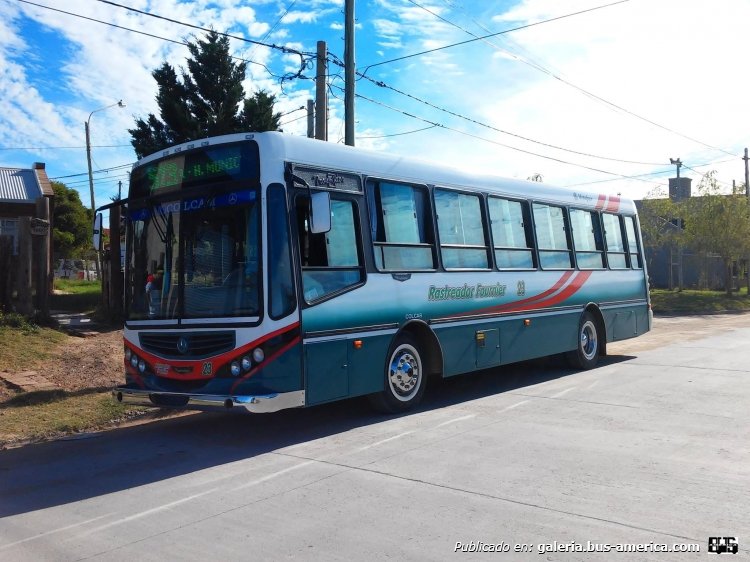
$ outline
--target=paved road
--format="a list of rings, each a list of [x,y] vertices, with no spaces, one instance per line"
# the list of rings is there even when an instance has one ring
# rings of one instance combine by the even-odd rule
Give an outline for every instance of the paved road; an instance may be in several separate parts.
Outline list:
[[[275,560],[293,557],[308,560],[441,560],[451,558],[525,560],[712,560],[706,545],[709,536],[737,536],[741,552],[728,560],[750,559],[750,353],[750,315],[661,320],[652,335],[614,346],[603,366],[588,372],[571,372],[548,360],[467,377],[458,377],[431,387],[419,412],[395,418],[371,415],[364,401],[354,400],[318,408],[260,416],[200,414],[73,439],[0,452],[0,560]],[[615,547],[619,545],[701,545],[698,554],[543,552],[538,550]],[[473,548],[510,548],[510,553],[454,554],[457,541]],[[516,546],[533,550],[528,554],[513,553]]]

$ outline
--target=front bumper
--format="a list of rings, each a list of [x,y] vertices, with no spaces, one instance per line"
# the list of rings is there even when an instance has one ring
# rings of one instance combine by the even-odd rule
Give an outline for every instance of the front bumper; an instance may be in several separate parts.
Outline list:
[[[117,401],[126,404],[156,407],[167,407],[181,409],[208,410],[229,410],[235,407],[241,407],[252,413],[269,413],[289,408],[303,407],[305,403],[305,394],[303,390],[283,393],[277,393],[262,395],[211,395],[173,392],[165,392],[124,387],[117,387],[111,392]]]

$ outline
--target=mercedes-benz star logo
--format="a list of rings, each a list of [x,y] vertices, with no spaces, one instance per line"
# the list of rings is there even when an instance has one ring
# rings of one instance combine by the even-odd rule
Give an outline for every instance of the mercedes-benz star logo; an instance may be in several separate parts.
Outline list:
[[[184,355],[188,352],[189,348],[188,342],[187,338],[181,336],[178,340],[177,345],[177,349],[179,353]]]

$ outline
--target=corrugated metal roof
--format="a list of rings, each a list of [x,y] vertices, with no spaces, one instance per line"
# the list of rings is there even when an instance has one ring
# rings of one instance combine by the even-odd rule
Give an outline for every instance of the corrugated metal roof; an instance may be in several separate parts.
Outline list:
[[[0,167],[0,201],[9,201],[21,203],[32,202],[43,195],[40,187],[34,169],[5,168]]]

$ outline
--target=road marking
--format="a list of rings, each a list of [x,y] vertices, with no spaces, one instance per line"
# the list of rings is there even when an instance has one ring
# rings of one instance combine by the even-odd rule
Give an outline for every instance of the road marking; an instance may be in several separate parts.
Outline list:
[[[310,460],[278,471],[242,485],[236,488],[237,490],[247,488],[267,481],[292,471],[314,463],[317,461]]]
[[[503,409],[498,411],[498,413],[502,413],[516,408],[530,401],[524,400],[509,406]]]
[[[374,443],[369,445],[364,446],[356,450],[359,451],[363,451],[368,449],[388,442],[405,436],[414,433],[414,431],[408,431],[397,435],[393,436]]]
[[[551,396],[551,398],[558,398],[569,392],[573,390],[578,387],[571,387]]]
[[[218,489],[213,487],[212,489],[172,502],[147,510],[125,517],[90,530],[67,540],[73,540],[80,537],[84,537],[97,532],[144,517],[156,513],[169,509],[173,507],[193,500],[214,492]]]
[[[103,518],[111,516],[113,514],[106,514],[82,522],[70,525],[35,535],[31,537],[6,544],[0,546],[0,550],[6,549],[16,545],[39,539],[53,534],[65,531],[88,524]]]
[[[432,429],[436,429],[442,427],[446,425],[452,424],[456,422],[476,417],[476,414],[471,414],[463,416],[440,423]]]

